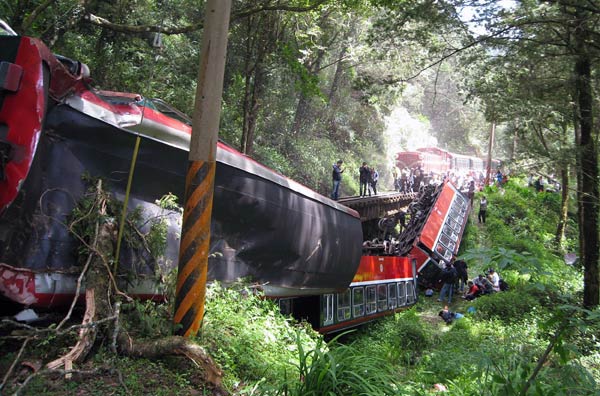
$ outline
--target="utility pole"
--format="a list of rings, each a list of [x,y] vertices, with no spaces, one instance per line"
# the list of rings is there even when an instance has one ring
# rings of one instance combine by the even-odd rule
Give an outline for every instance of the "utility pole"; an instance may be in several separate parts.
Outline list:
[[[495,132],[495,121],[492,121],[491,126],[489,142],[488,148],[487,163],[486,169],[485,186],[489,186],[490,181],[492,158],[493,145]]]
[[[227,43],[227,39],[231,5],[231,0],[208,0],[205,9],[205,17],[199,75],[195,101],[188,167],[186,176],[185,199],[178,269],[174,321],[176,334],[186,337],[194,337],[200,327],[204,314],[210,233],[210,223],[212,210],[217,147]]]

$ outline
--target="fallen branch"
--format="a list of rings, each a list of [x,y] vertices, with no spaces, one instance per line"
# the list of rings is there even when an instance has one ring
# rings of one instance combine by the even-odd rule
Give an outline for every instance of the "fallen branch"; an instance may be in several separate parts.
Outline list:
[[[85,327],[80,329],[78,342],[67,354],[47,364],[46,367],[53,370],[63,366],[66,368],[71,364],[85,357],[93,345],[96,337],[96,327]],[[86,309],[82,323],[83,325],[93,322],[96,313],[95,296],[94,289],[86,289]]]

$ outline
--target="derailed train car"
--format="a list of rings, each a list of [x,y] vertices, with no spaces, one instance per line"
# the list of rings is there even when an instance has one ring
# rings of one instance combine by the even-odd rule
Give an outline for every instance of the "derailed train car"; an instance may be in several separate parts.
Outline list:
[[[417,286],[419,281],[432,282],[438,278],[442,267],[457,254],[460,243],[468,218],[470,207],[468,200],[452,183],[446,182],[436,186],[428,186],[423,189],[418,197],[408,208],[408,222],[398,237],[364,245],[363,252],[358,270],[348,287],[336,293],[327,293],[317,296],[305,296],[280,299],[282,311],[307,320],[316,329],[323,333],[337,332],[403,309],[412,305],[417,301]]]
[[[0,296],[23,306],[47,308],[66,306],[77,293],[76,281],[82,267],[77,260],[78,242],[68,227],[71,213],[86,193],[89,178],[102,179],[117,202],[123,201],[137,138],[139,142],[128,210],[141,209],[145,219],[160,218],[168,227],[166,249],[161,257],[153,257],[144,246],[125,246],[118,259],[121,273],[126,273],[121,285],[128,294],[141,298],[162,299],[161,276],[177,266],[181,212],[162,208],[157,202],[168,193],[183,197],[191,127],[186,116],[159,100],[148,99],[136,94],[101,91],[93,88],[87,67],[79,62],[52,54],[44,44],[32,37],[0,36]],[[268,297],[276,298],[296,316],[307,319],[323,332],[340,330],[411,305],[415,302],[418,272],[456,253],[467,215],[464,197],[449,183],[441,185],[412,205],[411,221],[400,239],[382,245],[381,249],[363,250],[363,241],[372,236],[363,234],[359,213],[291,180],[219,142],[218,146],[208,278],[229,283],[243,277],[259,285]]]
[[[159,216],[168,221],[169,237],[166,253],[160,262],[147,255],[143,248],[124,248],[118,261],[136,274],[136,281],[126,286],[131,294],[147,297],[162,294],[154,289],[157,271],[176,266],[180,215],[176,211],[165,213],[155,202],[169,192],[182,198],[191,128],[178,113],[161,102],[145,99],[138,95],[101,91],[92,88],[86,67],[78,62],[55,56],[38,40],[27,37],[0,37],[0,55],[2,62],[0,125],[0,145],[2,152],[0,191],[0,291],[6,296],[25,305],[50,307],[62,304],[73,295],[78,270],[76,252],[78,244],[66,225],[73,209],[83,196],[87,187],[84,175],[105,180],[109,191],[119,200],[123,198],[136,139],[141,138],[130,197],[130,210],[141,207],[146,217]],[[354,275],[360,261],[362,236],[360,220],[356,212],[286,178],[220,142],[218,148],[211,237],[210,278],[226,281],[247,277],[281,295],[314,294],[346,287]]]

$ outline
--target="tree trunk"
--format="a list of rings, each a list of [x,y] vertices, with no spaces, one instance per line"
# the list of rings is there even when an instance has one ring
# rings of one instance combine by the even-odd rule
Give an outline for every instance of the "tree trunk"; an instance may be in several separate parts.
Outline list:
[[[279,34],[279,16],[275,13],[268,13],[258,17],[248,18],[244,74],[245,84],[243,102],[243,122],[242,135],[240,145],[240,151],[245,154],[252,155],[254,138],[259,113],[261,109],[260,101],[265,88],[265,61],[270,53],[274,51]]]
[[[581,136],[579,148],[581,163],[582,193],[581,206],[582,212],[580,217],[582,221],[583,250],[581,254],[583,259],[584,275],[584,293],[583,304],[588,308],[598,307],[600,296],[600,280],[598,267],[599,261],[598,215],[598,202],[599,198],[598,183],[598,156],[593,128],[593,98],[591,80],[591,62],[589,56],[580,48],[579,58],[575,66],[575,74],[577,91],[578,115],[577,121],[580,125]],[[581,34],[580,29],[576,29],[576,38],[582,46],[586,39]]]
[[[291,134],[292,136],[296,136],[300,131],[301,126],[302,122],[306,117],[307,112],[309,107],[307,98],[305,94],[301,92],[296,110],[292,127]]]
[[[568,215],[569,187],[569,168],[567,164],[566,167],[561,169],[561,185],[562,189],[561,202],[561,210],[559,222],[557,228],[555,239],[556,244],[559,249],[562,249],[562,242],[564,238],[566,224]]]
[[[335,101],[335,95],[338,89],[343,69],[344,63],[343,61],[346,55],[347,51],[347,46],[344,46],[341,50],[339,54],[336,66],[336,70],[334,76],[330,89],[328,97],[328,107],[334,107]]]
[[[246,133],[247,138],[245,155],[246,154],[250,156],[253,154],[253,145],[259,110],[260,112],[260,98],[261,98],[264,86],[264,71],[262,57],[257,64],[254,78],[254,82],[249,106],[250,110],[247,115],[246,126],[247,126]]]
[[[153,359],[168,355],[182,355],[187,357],[196,363],[203,371],[205,380],[213,387],[213,395],[226,395],[229,393],[222,388],[222,382],[223,372],[203,348],[192,341],[183,337],[175,336],[167,337],[159,339],[143,340],[135,340],[120,332],[118,338],[120,350],[122,354],[134,357],[142,357],[148,359]]]
[[[247,38],[246,41],[246,47],[244,63],[244,77],[245,81],[244,88],[244,92],[242,102],[242,134],[240,144],[240,152],[247,154],[248,136],[247,132],[248,128],[248,115],[250,111],[250,99],[252,87],[252,77],[254,70],[253,64],[251,60],[253,57],[253,53],[252,49],[254,45],[253,34],[253,30],[252,30],[254,18],[247,18],[246,34]]]

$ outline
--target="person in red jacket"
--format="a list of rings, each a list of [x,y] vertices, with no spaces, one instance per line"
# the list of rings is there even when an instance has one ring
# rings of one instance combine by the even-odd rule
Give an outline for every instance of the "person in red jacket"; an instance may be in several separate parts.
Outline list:
[[[479,287],[471,281],[468,281],[468,289],[467,293],[462,297],[467,300],[472,300],[476,298],[480,293]]]

